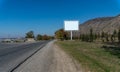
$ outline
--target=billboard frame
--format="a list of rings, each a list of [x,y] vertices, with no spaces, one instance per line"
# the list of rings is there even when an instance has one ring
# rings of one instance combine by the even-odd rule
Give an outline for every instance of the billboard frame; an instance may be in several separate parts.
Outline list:
[[[68,20],[70,21],[67,20],[65,21],[64,22],[64,30],[66,31],[70,31],[71,35],[71,40],[73,40],[72,37],[73,37],[73,33],[71,32],[76,31],[80,30],[79,29],[79,21],[75,20]]]

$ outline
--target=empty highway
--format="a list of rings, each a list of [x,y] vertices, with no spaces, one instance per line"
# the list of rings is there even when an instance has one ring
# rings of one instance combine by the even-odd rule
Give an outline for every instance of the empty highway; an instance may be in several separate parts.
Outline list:
[[[12,72],[12,70],[13,70],[21,64],[36,52],[39,50],[49,42],[50,41],[42,41],[40,42],[33,43],[29,43],[15,44],[6,44],[0,43],[0,72]]]

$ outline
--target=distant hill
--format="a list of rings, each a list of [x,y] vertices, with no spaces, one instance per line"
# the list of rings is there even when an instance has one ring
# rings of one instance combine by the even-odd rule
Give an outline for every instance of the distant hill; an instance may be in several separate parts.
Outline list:
[[[82,24],[81,23],[79,27],[80,31],[79,29],[80,33],[88,33],[91,28],[92,28],[94,33],[101,33],[103,31],[107,33],[112,34],[114,30],[118,30],[120,27],[120,15],[113,17],[105,17],[97,18],[89,20],[86,22]]]

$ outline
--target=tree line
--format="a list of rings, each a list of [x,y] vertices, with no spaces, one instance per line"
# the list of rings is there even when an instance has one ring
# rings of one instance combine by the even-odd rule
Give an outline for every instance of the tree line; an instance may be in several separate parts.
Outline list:
[[[117,32],[117,30],[112,31],[114,32],[110,34],[108,33],[103,31],[100,33],[94,33],[92,28],[91,28],[88,33],[84,34],[85,33],[81,34],[80,33],[79,40],[89,42],[91,42],[99,40],[103,42],[120,42],[120,28]],[[62,40],[66,40],[70,38],[70,33],[65,31],[63,30],[65,29],[60,29],[56,31],[55,34],[56,39]],[[78,37],[74,37],[73,35],[74,39],[78,39]]]
[[[25,38],[33,38],[38,41],[41,40],[48,40],[54,38],[51,36],[49,36],[45,34],[46,35],[37,34],[39,35],[35,36],[33,31],[29,31],[28,33],[27,31]]]

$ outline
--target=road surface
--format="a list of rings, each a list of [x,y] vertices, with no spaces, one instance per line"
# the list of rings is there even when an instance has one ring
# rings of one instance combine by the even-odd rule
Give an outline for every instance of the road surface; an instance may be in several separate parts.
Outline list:
[[[54,41],[52,41],[50,42],[35,54],[21,65],[12,72],[84,72],[81,67],[81,65],[67,54],[60,48],[56,45],[55,46]]]
[[[0,72],[11,72],[25,61],[28,60],[26,59],[31,57],[29,56],[31,56],[37,51],[47,44],[49,42],[47,41],[43,41],[34,43],[29,43],[15,44],[6,44],[0,43]]]

